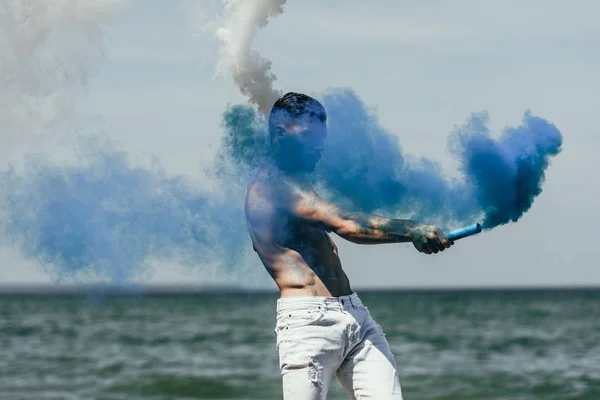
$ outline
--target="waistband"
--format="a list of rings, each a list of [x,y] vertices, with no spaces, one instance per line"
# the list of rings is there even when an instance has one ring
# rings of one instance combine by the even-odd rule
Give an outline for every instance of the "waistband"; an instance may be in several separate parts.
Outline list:
[[[335,297],[311,296],[294,296],[277,299],[277,312],[281,311],[305,308],[318,307],[327,310],[338,310],[352,308],[364,307],[358,295],[354,291],[352,294],[343,296]]]

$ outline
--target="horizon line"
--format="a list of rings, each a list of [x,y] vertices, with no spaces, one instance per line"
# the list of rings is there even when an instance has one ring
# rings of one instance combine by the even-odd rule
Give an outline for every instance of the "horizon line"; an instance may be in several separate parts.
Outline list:
[[[183,295],[206,294],[218,295],[237,294],[278,294],[278,288],[255,288],[238,285],[215,284],[201,285],[169,283],[165,284],[141,284],[137,283],[115,284],[94,283],[90,284],[62,284],[44,283],[40,284],[18,283],[0,284],[0,295],[66,294],[81,294],[102,293],[142,295]],[[600,284],[588,285],[578,284],[555,285],[503,285],[425,286],[371,286],[357,287],[352,290],[358,293],[411,292],[459,292],[538,291],[589,291],[600,290]]]

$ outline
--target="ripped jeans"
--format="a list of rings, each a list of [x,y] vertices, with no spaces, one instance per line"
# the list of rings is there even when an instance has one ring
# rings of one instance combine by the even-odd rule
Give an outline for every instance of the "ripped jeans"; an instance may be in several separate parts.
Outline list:
[[[382,400],[403,398],[395,361],[381,327],[373,319],[368,310],[362,303],[356,293],[347,296],[333,297],[296,297],[280,298],[277,303],[277,320],[275,329],[285,400],[301,400],[326,399],[334,374],[352,399],[375,399]]]

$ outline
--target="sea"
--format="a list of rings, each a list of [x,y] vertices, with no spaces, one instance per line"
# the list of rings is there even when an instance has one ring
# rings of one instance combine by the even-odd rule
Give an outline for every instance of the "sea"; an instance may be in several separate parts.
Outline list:
[[[274,334],[276,293],[233,291],[190,292],[186,291],[148,292],[143,291],[127,293],[91,292],[72,293],[16,292],[0,294],[0,400],[85,399],[170,399],[283,399]],[[486,290],[375,290],[357,291],[376,321],[383,327],[398,364],[405,399],[520,399],[579,399],[600,400],[600,289],[492,289]],[[340,385],[335,381],[327,399],[349,399]]]

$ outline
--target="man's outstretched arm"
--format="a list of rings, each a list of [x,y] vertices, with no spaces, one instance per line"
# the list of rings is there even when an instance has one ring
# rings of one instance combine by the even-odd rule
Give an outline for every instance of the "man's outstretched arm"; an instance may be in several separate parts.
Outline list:
[[[319,226],[327,231],[332,232],[349,241],[360,244],[372,244],[412,242],[419,251],[427,254],[436,253],[449,247],[453,244],[438,227],[419,223],[414,221],[388,218],[368,213],[348,211],[320,197],[314,191],[294,188],[289,204],[289,210],[294,216],[311,224]]]

